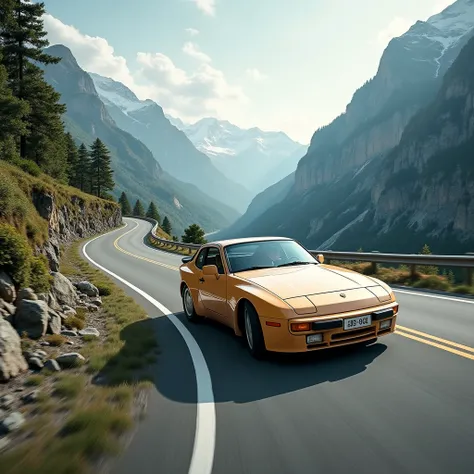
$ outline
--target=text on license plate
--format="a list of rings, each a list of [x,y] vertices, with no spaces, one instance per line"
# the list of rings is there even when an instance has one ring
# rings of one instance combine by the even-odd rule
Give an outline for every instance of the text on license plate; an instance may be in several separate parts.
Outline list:
[[[350,330],[368,326],[372,325],[371,324],[371,315],[365,315],[367,316],[363,316],[352,318],[344,319],[344,330]]]

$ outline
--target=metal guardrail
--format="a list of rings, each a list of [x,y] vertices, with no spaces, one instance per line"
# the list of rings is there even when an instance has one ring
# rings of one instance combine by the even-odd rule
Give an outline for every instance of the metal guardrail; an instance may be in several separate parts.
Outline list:
[[[322,253],[326,262],[336,261],[355,262],[367,262],[372,263],[372,274],[377,273],[377,264],[391,264],[406,265],[410,267],[411,275],[415,277],[417,266],[438,266],[445,267],[462,268],[466,269],[466,284],[471,286],[473,285],[474,265],[474,253],[469,253],[465,255],[432,255],[381,253],[377,252],[358,252],[326,251],[308,250],[314,256]],[[139,218],[155,224],[147,236],[148,241],[153,245],[171,249],[184,250],[190,254],[198,249],[202,246],[198,244],[191,244],[172,241],[160,238],[156,233],[158,222],[153,219],[147,218]]]

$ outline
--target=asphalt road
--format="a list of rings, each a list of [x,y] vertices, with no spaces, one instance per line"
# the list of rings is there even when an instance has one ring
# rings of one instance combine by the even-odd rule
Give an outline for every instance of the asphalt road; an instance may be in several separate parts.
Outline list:
[[[275,355],[264,361],[253,360],[241,342],[227,329],[212,323],[189,324],[183,315],[179,291],[179,256],[148,248],[142,240],[151,226],[147,222],[127,219],[127,227],[98,238],[87,245],[86,252],[91,259],[123,281],[116,280],[149,311],[156,329],[161,352],[156,370],[155,387],[149,401],[147,414],[128,448],[113,468],[114,473],[216,474],[371,473],[474,473],[472,453],[474,442],[474,301],[397,291],[400,304],[399,331],[371,346],[327,351],[291,356]]]

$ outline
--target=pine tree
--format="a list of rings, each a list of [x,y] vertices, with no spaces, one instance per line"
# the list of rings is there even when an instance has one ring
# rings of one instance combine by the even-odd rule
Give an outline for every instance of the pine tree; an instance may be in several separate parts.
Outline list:
[[[19,133],[25,133],[26,129],[25,125],[22,119],[29,109],[28,104],[20,100],[14,96],[8,84],[8,78],[6,68],[1,64],[2,58],[2,51],[0,47],[0,158],[4,159],[11,158],[15,156],[8,156],[7,151],[15,148],[15,142],[14,137]]]
[[[78,152],[78,158],[76,172],[75,174],[77,182],[77,187],[82,191],[90,193],[91,189],[90,188],[91,162],[90,156],[86,146],[83,142],[79,147]]]
[[[170,222],[167,216],[165,216],[163,220],[162,226],[161,226],[164,231],[165,232],[169,235],[171,235],[172,231],[172,227]]]
[[[157,208],[154,202],[151,202],[147,211],[146,216],[146,217],[151,218],[155,220],[159,223],[160,223],[160,216]]]
[[[65,111],[65,107],[58,103],[60,96],[54,89],[44,81],[43,70],[36,63],[45,64],[59,63],[60,58],[55,58],[42,51],[50,44],[47,40],[42,18],[45,12],[44,3],[35,3],[24,0],[3,0],[0,9],[0,41],[2,45],[4,57],[2,61],[7,70],[10,86],[14,94],[18,99],[26,101],[29,105],[29,113],[22,118],[27,128],[18,131],[21,157],[33,159],[48,173],[61,179],[66,177],[67,164],[65,140],[61,116]]]
[[[203,244],[206,243],[205,235],[205,231],[197,224],[193,224],[186,228],[185,232],[182,238],[182,242],[185,243]]]
[[[122,215],[127,216],[131,215],[132,213],[131,205],[125,192],[122,192],[120,197],[119,199],[119,203],[121,207]]]
[[[77,173],[79,166],[79,156],[78,149],[71,134],[68,132],[65,136],[66,145],[67,153],[67,162],[68,166],[67,170],[68,178],[68,183],[72,186],[78,187]]]
[[[99,197],[103,198],[107,197],[107,192],[113,190],[115,184],[113,180],[113,171],[111,167],[111,159],[109,150],[107,148],[99,138],[97,138],[92,145],[90,154],[92,163],[91,162],[92,193]]]
[[[145,211],[142,204],[139,199],[138,199],[135,204],[133,211],[133,215],[139,217],[145,217]]]

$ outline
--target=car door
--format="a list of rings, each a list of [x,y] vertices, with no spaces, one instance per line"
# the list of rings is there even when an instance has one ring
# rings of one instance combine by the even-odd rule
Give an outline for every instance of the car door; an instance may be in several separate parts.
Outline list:
[[[200,299],[203,305],[209,312],[209,316],[220,321],[225,323],[227,311],[227,275],[223,263],[220,248],[213,246],[209,246],[204,256],[200,274],[198,286]],[[214,275],[203,275],[202,268],[208,265],[215,265],[218,269],[218,278]]]

